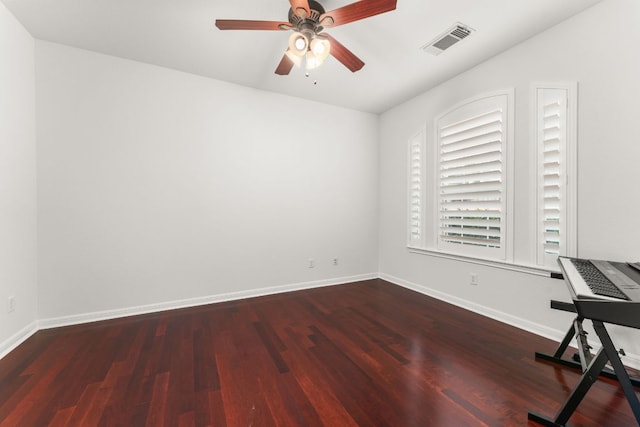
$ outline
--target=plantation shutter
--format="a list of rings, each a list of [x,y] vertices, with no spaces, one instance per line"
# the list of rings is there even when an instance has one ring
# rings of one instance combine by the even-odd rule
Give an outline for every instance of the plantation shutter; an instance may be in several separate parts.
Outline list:
[[[420,132],[410,139],[409,144],[409,157],[408,210],[408,245],[414,247],[418,247],[422,246],[423,240],[423,209],[424,187],[424,169],[423,171],[425,143],[424,142],[424,133]]]
[[[537,165],[537,251],[538,265],[556,266],[558,255],[567,255],[567,205],[568,201],[567,190],[568,112],[568,90],[560,88],[537,88],[535,94]]]
[[[438,129],[438,247],[445,250],[480,256],[505,259],[506,202],[507,95],[502,95],[483,99],[467,104],[462,108],[440,118]]]

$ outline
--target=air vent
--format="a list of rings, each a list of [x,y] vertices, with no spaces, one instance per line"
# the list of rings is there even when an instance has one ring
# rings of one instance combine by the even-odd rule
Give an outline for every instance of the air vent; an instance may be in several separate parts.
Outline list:
[[[463,39],[470,35],[473,30],[470,28],[460,23],[457,23],[430,42],[422,46],[421,49],[431,54],[438,55]]]

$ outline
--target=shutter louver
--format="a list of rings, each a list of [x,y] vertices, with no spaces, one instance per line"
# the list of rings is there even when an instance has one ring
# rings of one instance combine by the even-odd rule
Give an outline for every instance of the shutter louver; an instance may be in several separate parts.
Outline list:
[[[504,119],[504,111],[499,108],[485,113],[449,124],[439,129],[439,215],[440,219],[439,242],[495,248],[502,247],[504,218],[503,205],[503,165],[504,161],[503,150],[505,136]]]

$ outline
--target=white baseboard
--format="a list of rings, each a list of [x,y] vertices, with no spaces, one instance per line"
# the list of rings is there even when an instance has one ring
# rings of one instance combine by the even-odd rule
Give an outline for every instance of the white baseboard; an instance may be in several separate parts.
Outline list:
[[[0,359],[4,358],[5,356],[34,334],[39,330],[37,321],[34,321],[10,337],[0,344]]]
[[[206,296],[139,306],[59,317],[46,319],[41,319],[38,323],[39,329],[44,329],[81,324],[130,316],[210,304],[262,296],[335,285],[365,280],[374,279],[379,276],[375,273],[358,275],[292,284],[241,291]]]
[[[387,281],[406,288],[468,310],[518,328],[560,343],[566,334],[566,330],[558,330],[533,322],[454,296],[384,273],[379,273],[380,278]],[[640,356],[628,353],[624,358],[623,363],[629,367],[640,370]],[[590,342],[593,346],[595,351],[599,349],[600,343]]]

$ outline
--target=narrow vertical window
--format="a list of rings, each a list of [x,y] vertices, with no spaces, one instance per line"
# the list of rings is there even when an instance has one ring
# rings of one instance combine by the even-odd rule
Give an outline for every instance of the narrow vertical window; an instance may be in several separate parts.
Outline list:
[[[423,246],[424,232],[423,216],[424,208],[423,204],[424,200],[424,189],[425,179],[424,175],[425,135],[425,131],[420,131],[409,140],[409,145],[408,149],[409,153],[408,200],[408,246],[418,248]]]
[[[557,257],[561,255],[575,255],[575,232],[576,228],[575,197],[576,178],[575,169],[575,143],[576,125],[575,100],[575,85],[537,85],[533,87],[534,113],[534,137],[536,149],[536,225],[537,265],[556,267]]]

